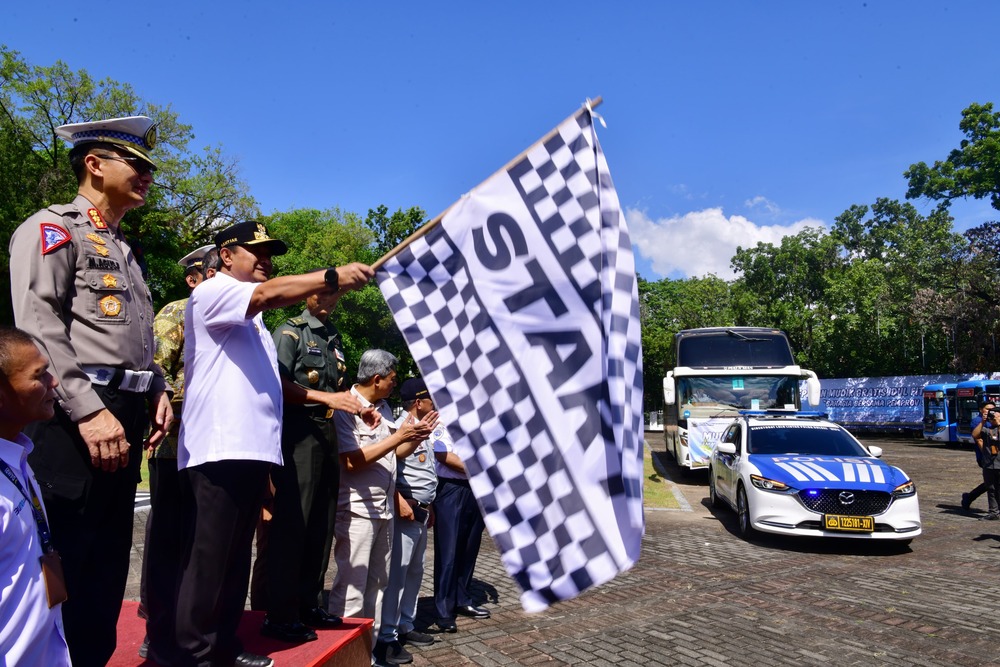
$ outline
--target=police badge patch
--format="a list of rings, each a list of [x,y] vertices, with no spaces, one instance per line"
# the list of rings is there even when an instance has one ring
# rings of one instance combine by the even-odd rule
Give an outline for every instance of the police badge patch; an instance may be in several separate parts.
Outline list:
[[[41,253],[44,255],[69,242],[71,238],[69,233],[59,225],[52,223],[40,223],[41,241]]]

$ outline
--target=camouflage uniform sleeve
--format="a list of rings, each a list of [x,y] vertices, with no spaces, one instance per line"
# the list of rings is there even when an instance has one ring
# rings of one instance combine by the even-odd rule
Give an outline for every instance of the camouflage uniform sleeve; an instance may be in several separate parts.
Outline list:
[[[172,399],[175,404],[180,404],[183,395],[184,333],[185,299],[167,304],[154,318],[153,329],[155,344],[154,362],[162,369],[165,381],[173,388],[174,392]]]
[[[12,301],[16,326],[36,337],[50,363],[52,374],[60,381],[56,391],[62,406],[73,420],[77,421],[105,407],[101,399],[93,389],[90,379],[82,369],[67,327],[69,316],[66,312],[66,303],[74,289],[76,274],[75,248],[71,240],[42,254],[42,222],[58,225],[68,232],[68,223],[63,219],[72,214],[68,211],[61,216],[44,209],[32,216],[16,229],[10,240],[10,270]]]

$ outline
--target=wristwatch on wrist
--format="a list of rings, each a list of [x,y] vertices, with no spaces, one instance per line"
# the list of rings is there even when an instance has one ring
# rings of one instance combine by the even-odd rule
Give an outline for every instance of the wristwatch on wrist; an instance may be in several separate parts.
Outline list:
[[[339,290],[339,280],[338,273],[336,268],[331,267],[325,271],[324,280],[327,286],[335,290]]]

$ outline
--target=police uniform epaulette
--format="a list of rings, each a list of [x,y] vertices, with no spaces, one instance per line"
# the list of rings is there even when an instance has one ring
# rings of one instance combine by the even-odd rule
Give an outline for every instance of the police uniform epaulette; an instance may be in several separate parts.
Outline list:
[[[299,316],[288,319],[288,323],[294,326],[302,326],[307,324],[306,318]]]
[[[70,213],[82,214],[79,208],[73,204],[56,204],[48,207],[47,210],[57,215],[61,216]]]

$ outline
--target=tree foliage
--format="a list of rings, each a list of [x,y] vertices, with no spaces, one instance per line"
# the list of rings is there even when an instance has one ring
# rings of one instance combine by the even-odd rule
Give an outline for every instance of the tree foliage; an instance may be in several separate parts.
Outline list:
[[[935,161],[932,167],[923,162],[914,164],[903,174],[908,180],[907,198],[926,197],[947,202],[960,198],[970,197],[980,199],[989,197],[993,208],[1000,209],[1000,112],[993,112],[993,103],[979,104],[974,103],[964,110],[959,126],[966,138],[961,141],[959,147],[951,151],[945,160]]]

